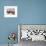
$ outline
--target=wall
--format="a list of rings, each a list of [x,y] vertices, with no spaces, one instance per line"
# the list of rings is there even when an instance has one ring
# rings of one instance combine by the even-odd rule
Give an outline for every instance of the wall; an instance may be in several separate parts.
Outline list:
[[[17,24],[46,24],[46,0],[0,0],[0,44],[5,44],[6,43],[7,45],[8,41],[7,37],[9,33],[10,32],[16,32],[16,35],[18,31],[17,28]],[[4,6],[6,6],[7,5],[11,5],[15,6],[13,5],[18,6],[18,18],[5,18],[3,17],[4,15],[3,11],[4,13]],[[17,43],[17,40],[16,41]]]

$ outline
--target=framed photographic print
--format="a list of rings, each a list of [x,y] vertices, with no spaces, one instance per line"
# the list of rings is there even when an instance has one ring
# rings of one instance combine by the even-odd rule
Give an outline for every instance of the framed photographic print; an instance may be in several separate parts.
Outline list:
[[[4,6],[4,17],[17,17],[17,6]]]

